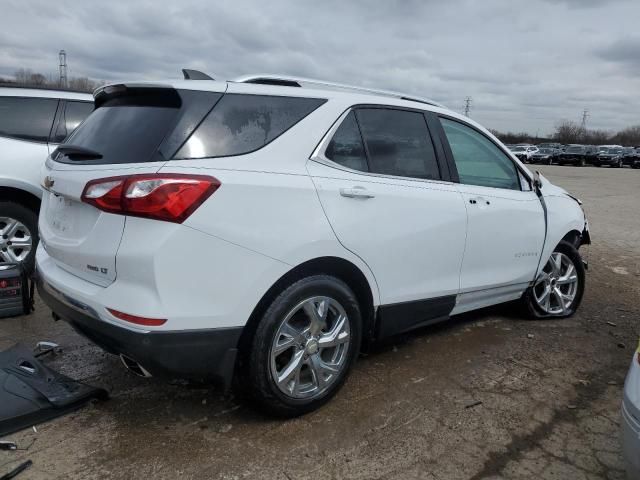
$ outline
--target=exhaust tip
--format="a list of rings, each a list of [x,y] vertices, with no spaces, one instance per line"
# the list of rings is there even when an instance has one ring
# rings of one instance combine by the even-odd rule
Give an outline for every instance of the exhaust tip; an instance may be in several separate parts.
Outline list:
[[[130,371],[136,375],[141,377],[148,378],[152,377],[152,375],[138,363],[130,358],[124,355],[120,354],[119,356],[122,362],[126,369]]]

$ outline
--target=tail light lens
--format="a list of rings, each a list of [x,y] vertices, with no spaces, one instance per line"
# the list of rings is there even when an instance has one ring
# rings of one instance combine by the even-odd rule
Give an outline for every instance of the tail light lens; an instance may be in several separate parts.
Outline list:
[[[221,186],[220,182],[215,177],[199,175],[167,174],[145,174],[117,177],[112,177],[94,180],[87,183],[81,197],[82,201],[92,205],[101,210],[111,213],[149,218],[177,223],[182,223],[211,195]]]
[[[159,319],[155,318],[141,317],[125,313],[111,308],[107,308],[110,314],[119,319],[135,324],[145,326],[160,326],[166,323],[167,319]]]

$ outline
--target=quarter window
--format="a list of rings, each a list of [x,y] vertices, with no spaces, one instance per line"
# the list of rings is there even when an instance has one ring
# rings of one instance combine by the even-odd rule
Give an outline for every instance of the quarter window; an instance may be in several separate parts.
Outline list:
[[[481,133],[457,121],[441,118],[441,122],[450,146],[459,177],[460,183],[465,184],[508,189],[521,190],[520,181],[517,170],[512,160],[491,141]]]
[[[0,135],[20,139],[42,142],[47,142],[55,115],[58,103],[58,99],[12,97],[0,97]]]
[[[367,161],[363,143],[353,110],[346,117],[335,133],[325,152],[325,156],[336,163],[355,170],[368,171]]]
[[[217,157],[245,154],[262,148],[308,115],[327,100],[297,97],[226,94],[222,98],[175,156],[178,159]]]

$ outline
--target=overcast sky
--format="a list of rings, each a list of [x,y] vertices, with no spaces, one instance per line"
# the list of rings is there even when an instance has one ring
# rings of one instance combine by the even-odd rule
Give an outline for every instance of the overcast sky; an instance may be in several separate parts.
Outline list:
[[[3,21],[0,31],[0,75],[11,76],[19,67],[57,76],[58,50],[66,49],[70,75],[105,80],[179,78],[181,67],[198,68],[218,78],[231,78],[248,73],[283,73],[406,92],[439,101],[460,112],[466,96],[473,97],[471,116],[488,127],[506,131],[551,132],[559,119],[580,120],[583,108],[590,109],[589,127],[613,130],[640,123],[640,0],[418,0],[394,1],[337,0],[293,1],[267,0],[218,2],[213,0],[136,1],[0,0]]]

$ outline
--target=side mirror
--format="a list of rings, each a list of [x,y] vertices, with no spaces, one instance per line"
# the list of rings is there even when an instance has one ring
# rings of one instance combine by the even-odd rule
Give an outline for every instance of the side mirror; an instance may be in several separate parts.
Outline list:
[[[533,185],[534,189],[538,192],[541,190],[542,186],[542,182],[541,180],[539,171],[535,171],[533,181]]]

